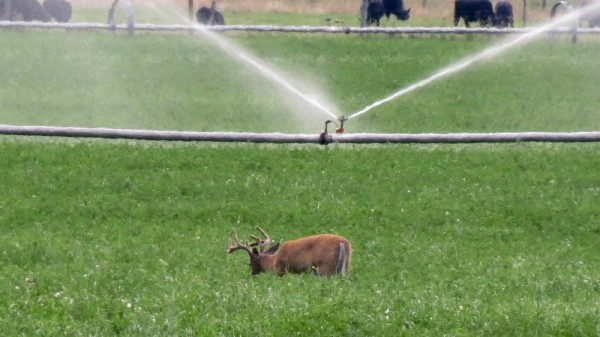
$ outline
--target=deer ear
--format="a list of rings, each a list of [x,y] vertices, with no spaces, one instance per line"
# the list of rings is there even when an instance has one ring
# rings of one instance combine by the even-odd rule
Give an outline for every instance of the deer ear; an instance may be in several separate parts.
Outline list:
[[[269,248],[269,250],[265,253],[271,255],[275,253],[278,249],[280,245],[280,243],[276,243],[276,244]]]

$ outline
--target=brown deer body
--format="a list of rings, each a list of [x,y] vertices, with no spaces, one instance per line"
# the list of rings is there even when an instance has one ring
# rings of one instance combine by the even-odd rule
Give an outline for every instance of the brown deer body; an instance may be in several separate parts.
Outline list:
[[[270,243],[270,237],[258,226],[258,231],[263,235],[263,239],[251,235],[255,242],[251,243],[241,244],[234,229],[232,233],[228,254],[241,249],[246,251],[250,257],[250,264],[253,276],[264,271],[275,271],[280,277],[287,273],[302,273],[313,269],[318,276],[326,277],[336,274],[346,275],[348,269],[352,253],[350,242],[342,236],[327,234],[315,235],[288,241],[280,245],[276,244],[265,251],[266,246]]]

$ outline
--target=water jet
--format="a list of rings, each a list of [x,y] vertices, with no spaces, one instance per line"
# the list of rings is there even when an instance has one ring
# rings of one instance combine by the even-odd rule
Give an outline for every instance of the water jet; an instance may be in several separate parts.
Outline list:
[[[554,19],[558,11],[561,7],[565,13],[569,13],[574,10],[573,6],[567,1],[562,0],[555,3],[551,9],[550,14],[550,19]],[[577,37],[578,23],[574,22],[571,29],[571,39],[572,43],[577,43]],[[549,37],[552,42],[554,39],[555,33],[555,29],[549,32]]]
[[[285,90],[294,97],[299,99],[304,103],[310,106],[317,111],[337,119],[336,115],[330,108],[333,104],[324,102],[313,94],[307,92],[306,88],[309,84],[305,82],[298,84],[299,80],[296,77],[293,81],[282,72],[271,66],[240,46],[222,36],[215,31],[188,19],[180,13],[172,12],[176,15],[184,22],[190,24],[194,31],[199,33],[217,46],[224,52],[233,59],[236,60],[254,70],[257,74],[270,81],[278,87]],[[317,92],[314,88],[312,91]]]
[[[600,9],[600,0],[591,5],[575,10],[568,10],[568,5],[566,14],[559,17],[552,17],[549,22],[514,38],[510,38],[506,40],[487,48],[482,51],[471,56],[466,57],[451,65],[441,69],[428,77],[405,87],[383,99],[379,100],[352,114],[347,118],[350,119],[360,116],[377,107],[437,81],[445,77],[459,72],[469,67],[476,62],[493,58],[517,46],[528,42],[546,32],[557,30],[557,26],[579,18],[581,14],[588,13]],[[559,1],[554,9],[565,6],[565,1]],[[571,29],[573,40],[575,40],[578,31]]]

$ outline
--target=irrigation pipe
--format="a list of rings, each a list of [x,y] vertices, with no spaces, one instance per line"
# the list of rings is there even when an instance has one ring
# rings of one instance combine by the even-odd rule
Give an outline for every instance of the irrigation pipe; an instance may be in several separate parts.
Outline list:
[[[130,129],[94,128],[64,127],[34,126],[22,126],[0,125],[0,134],[9,135],[32,136],[64,137],[87,138],[123,139],[142,140],[171,141],[196,141],[219,142],[241,142],[264,143],[317,143],[319,135],[301,135],[277,133],[245,133],[223,132],[197,132],[175,131],[138,130]]]
[[[124,129],[36,126],[22,126],[0,125],[0,134],[7,135],[59,137],[122,139],[165,141],[227,142],[266,143],[313,143],[318,144],[341,143],[367,144],[380,143],[497,143],[520,142],[600,142],[600,131],[580,132],[525,132],[503,133],[453,133],[441,134],[433,133],[411,134],[382,134],[368,133],[346,134],[331,134],[327,133],[315,134],[253,133],[161,131]]]
[[[505,132],[501,133],[458,133],[438,134],[434,133],[412,134],[357,134],[337,135],[333,136],[332,142],[343,143],[447,143],[503,143],[526,142],[596,142],[600,141],[600,132],[519,132],[509,133]]]
[[[391,35],[402,34],[410,35],[431,34],[482,34],[497,35],[520,34],[527,33],[536,28],[476,28],[454,27],[367,27],[363,28],[355,27],[315,26],[285,26],[263,25],[231,25],[227,26],[209,26],[203,27],[209,30],[222,32],[233,31],[262,32],[305,33],[328,33],[361,34],[387,34]],[[113,30],[128,31],[132,28],[126,24],[113,25],[102,23],[65,23],[43,22],[0,21],[0,28],[31,28],[77,30]],[[160,32],[193,32],[200,29],[193,25],[171,24],[139,24],[135,23],[135,31]],[[578,29],[578,34],[600,34],[600,28]],[[564,27],[558,27],[551,33],[556,34],[572,34],[572,28]]]

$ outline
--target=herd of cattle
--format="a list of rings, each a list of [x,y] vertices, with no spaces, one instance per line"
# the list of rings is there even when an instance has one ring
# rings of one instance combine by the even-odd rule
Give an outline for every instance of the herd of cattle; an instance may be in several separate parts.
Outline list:
[[[497,2],[494,9],[490,0],[455,0],[454,25],[457,26],[460,20],[463,19],[466,27],[470,27],[470,22],[479,22],[482,27],[493,26],[503,28],[508,26],[513,27],[513,11],[511,3],[506,0],[501,0]]]
[[[501,0],[496,3],[495,10],[490,0],[455,0],[454,17],[454,25],[457,26],[460,20],[463,19],[466,27],[470,27],[470,22],[479,22],[482,27],[490,26],[501,27],[514,27],[513,12],[512,6],[508,0]],[[369,0],[367,10],[366,24],[380,26],[380,20],[384,15],[389,19],[391,14],[396,15],[398,20],[408,20],[410,16],[410,9],[404,9],[403,0]]]
[[[490,0],[455,0],[454,7],[454,26],[457,26],[462,18],[466,27],[470,27],[470,23],[478,22],[481,27],[495,27],[499,28],[514,27],[514,23],[513,8],[509,0],[498,0],[494,8]],[[367,12],[365,25],[370,26],[375,25],[379,27],[381,18],[385,15],[389,19],[390,15],[395,15],[398,20],[408,20],[410,16],[410,8],[405,10],[403,0],[368,0]],[[600,26],[600,11],[596,10],[581,16],[580,25],[587,21],[590,28]],[[590,4],[592,0],[582,0],[582,7]]]
[[[42,4],[37,0],[0,0],[0,20],[27,21],[46,21],[68,22],[72,14],[71,4],[65,0],[43,0]],[[514,27],[513,8],[509,0],[498,0],[494,8],[490,0],[455,0],[454,7],[454,25],[457,26],[462,18],[466,27],[470,27],[471,22],[479,23],[481,27]],[[373,25],[380,26],[380,20],[384,15],[389,19],[393,14],[399,20],[408,20],[410,16],[410,9],[405,9],[403,0],[368,0],[368,5],[366,11],[366,25]],[[223,14],[215,9],[215,0],[210,8],[202,7],[196,12],[196,18],[200,23],[210,25],[225,25]],[[600,11],[595,11],[581,17],[581,21],[587,21],[590,28],[600,26]],[[584,6],[594,0],[583,0],[582,5]],[[190,0],[190,7],[194,3]]]

